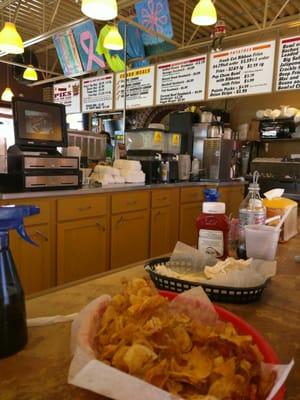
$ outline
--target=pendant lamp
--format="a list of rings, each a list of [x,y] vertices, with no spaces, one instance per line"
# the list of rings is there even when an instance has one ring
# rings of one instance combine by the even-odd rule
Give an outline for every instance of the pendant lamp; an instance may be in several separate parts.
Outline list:
[[[207,26],[215,24],[217,21],[217,14],[216,9],[212,1],[213,0],[200,0],[196,6],[195,5],[191,19],[192,23],[196,25],[203,26]]]
[[[1,100],[3,101],[10,102],[12,101],[12,96],[13,98],[14,94],[10,88],[9,85],[9,66],[7,63],[6,70],[6,77],[7,85],[1,96]]]
[[[36,71],[33,66],[33,65],[30,64],[25,70],[23,74],[23,78],[27,80],[33,81],[37,81],[38,80],[38,76]]]
[[[1,100],[3,101],[10,102],[12,101],[12,97],[14,97],[14,93],[12,91],[9,87],[6,87],[1,96]]]
[[[100,20],[105,21],[114,19],[117,17],[118,11],[117,0],[82,0],[81,10],[83,14],[84,14],[92,19]]]
[[[104,48],[111,50],[122,50],[124,46],[122,36],[121,36],[117,27],[118,26],[112,25],[114,26],[111,26],[109,31],[107,35],[105,37],[103,43]]]
[[[11,22],[5,22],[5,24],[3,28],[0,32],[0,51],[2,51],[9,54],[22,54],[24,51],[24,46],[23,41],[21,37],[17,31],[16,28],[15,24]]]

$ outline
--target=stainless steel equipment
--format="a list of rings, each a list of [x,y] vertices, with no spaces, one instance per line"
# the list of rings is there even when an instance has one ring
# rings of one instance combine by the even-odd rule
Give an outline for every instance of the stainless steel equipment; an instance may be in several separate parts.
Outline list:
[[[210,123],[199,123],[193,125],[193,158],[199,159],[200,167],[202,167],[203,163],[203,155],[204,141],[208,136],[208,129],[210,125]]]
[[[16,191],[27,191],[57,189],[78,188],[80,184],[79,167],[79,161],[78,157],[65,157],[58,155],[49,154],[42,152],[37,152],[27,151],[15,145],[8,149],[8,174],[14,184],[12,189]]]
[[[207,179],[219,181],[223,181],[230,180],[230,174],[232,155],[234,141],[220,138],[209,138],[204,140],[203,166],[205,170],[205,175]]]
[[[99,161],[101,160],[105,160],[106,156],[106,139],[107,141],[106,135],[96,134],[90,131],[84,131],[68,130],[68,142],[69,146],[78,146],[81,150],[81,158],[85,157],[88,160],[95,160]]]
[[[293,119],[283,119],[271,120],[267,119],[269,120],[264,120],[260,121],[259,129],[260,133],[262,139],[283,138],[287,138],[285,139],[291,138],[293,133],[294,133],[296,128],[295,123]]]
[[[223,128],[221,124],[217,122],[213,122],[208,128],[208,138],[221,138],[223,133]]]

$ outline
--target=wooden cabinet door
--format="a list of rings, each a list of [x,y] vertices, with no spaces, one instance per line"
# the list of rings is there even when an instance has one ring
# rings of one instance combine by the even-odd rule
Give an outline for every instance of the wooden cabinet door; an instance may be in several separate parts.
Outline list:
[[[147,259],[149,255],[149,211],[139,211],[137,212],[124,213],[112,216],[111,223],[111,268],[115,268],[119,267]]]
[[[34,246],[24,241],[17,233],[13,232],[10,235],[10,246],[20,279],[26,295],[36,292],[44,290],[55,285],[56,283],[56,276],[54,254],[54,244],[51,236],[49,224],[42,224],[26,228],[27,233],[38,246]]]
[[[156,257],[167,253],[172,251],[171,246],[171,215],[170,208],[165,207],[163,208],[152,209],[151,214],[151,227],[150,250],[150,257]]]
[[[238,213],[239,207],[244,197],[244,186],[229,186],[227,187],[223,187],[219,189],[220,195],[220,199],[219,201],[225,202],[226,206],[226,215],[236,217],[238,217]]]
[[[202,203],[191,203],[189,204],[185,204],[181,205],[180,210],[180,225],[179,240],[182,242],[187,244],[191,246],[196,246],[198,241],[197,237],[196,222],[197,216],[201,213],[202,209]]]
[[[62,223],[57,223],[57,254],[58,276],[58,283],[60,284],[73,281],[94,275],[102,272],[108,270],[108,234],[107,221],[106,217],[98,217],[94,218]]]

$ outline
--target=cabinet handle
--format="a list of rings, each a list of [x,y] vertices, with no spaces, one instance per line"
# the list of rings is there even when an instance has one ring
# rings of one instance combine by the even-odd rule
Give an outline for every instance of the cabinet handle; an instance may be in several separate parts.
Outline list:
[[[136,199],[135,201],[131,201],[127,202],[128,207],[129,206],[132,206],[137,204],[137,203]]]
[[[166,201],[167,199],[167,197],[161,197],[163,198],[159,198],[156,200],[161,201]]]
[[[159,211],[155,214],[155,218],[159,217],[161,215],[161,211]]]
[[[78,207],[78,211],[86,211],[92,208],[92,206],[90,205],[88,206],[82,207]]]
[[[123,224],[129,222],[136,220],[140,220],[142,218],[139,216],[135,217],[131,217],[125,218],[122,216],[121,216],[116,223],[116,226],[120,225],[122,222]]]
[[[39,230],[35,230],[35,234],[39,236],[45,240],[46,241],[48,241],[49,240],[47,236],[42,232]]]
[[[121,216],[116,223],[117,226],[122,223],[124,222],[124,220],[123,216]]]
[[[100,229],[101,228],[104,233],[106,231],[106,227],[100,223],[98,222],[96,222],[96,226]]]

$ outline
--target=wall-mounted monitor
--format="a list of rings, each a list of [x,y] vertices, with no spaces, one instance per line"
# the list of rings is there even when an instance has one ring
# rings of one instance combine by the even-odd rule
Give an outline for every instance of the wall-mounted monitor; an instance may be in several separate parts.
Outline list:
[[[67,147],[67,131],[65,107],[64,105],[55,103],[34,101],[19,97],[13,97],[13,113],[14,121],[15,141],[16,145],[23,146],[43,148],[63,147]]]

